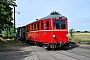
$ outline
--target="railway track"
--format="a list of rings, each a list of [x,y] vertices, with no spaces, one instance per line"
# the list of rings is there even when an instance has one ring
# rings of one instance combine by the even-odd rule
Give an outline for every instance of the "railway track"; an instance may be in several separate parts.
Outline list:
[[[81,60],[77,58],[69,55],[63,53],[57,52],[58,53],[69,57],[73,58],[77,60]]]
[[[77,60],[82,60],[82,58],[88,58],[85,60],[90,60],[90,56],[87,56],[83,54],[76,52],[68,51],[64,51],[67,53],[64,53],[59,51],[57,52],[56,50],[56,54],[57,53],[70,57],[73,58]],[[77,56],[77,57],[76,58],[76,56]],[[81,58],[78,58],[79,57]]]
[[[52,53],[54,54],[49,53],[51,56],[52,54],[53,58],[54,56],[56,60],[60,60],[59,59],[57,56],[56,58],[55,55],[56,54],[60,55],[59,56],[63,55],[64,56],[66,56],[72,60],[72,59],[77,60],[90,60],[90,56],[88,56],[78,53],[69,51],[65,51],[65,53],[64,53],[61,51],[53,51]],[[62,57],[62,58],[59,58],[62,59],[63,58],[65,57]],[[67,53],[68,53],[68,54],[67,55]],[[67,60],[68,60],[68,59],[67,58]]]
[[[68,52],[79,55],[86,57],[90,59],[90,56],[86,56],[86,55],[74,52],[68,51]]]

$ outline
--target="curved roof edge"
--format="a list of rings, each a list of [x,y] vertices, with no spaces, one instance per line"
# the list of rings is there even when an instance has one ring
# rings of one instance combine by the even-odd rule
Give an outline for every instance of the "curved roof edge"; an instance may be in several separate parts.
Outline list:
[[[54,18],[64,18],[68,19],[64,16],[60,15],[49,15],[45,17],[44,17],[33,22],[28,24],[26,24],[26,26],[35,22],[39,21],[40,20],[44,20]]]
[[[44,17],[38,20],[42,20],[54,18],[60,18],[60,17],[68,19],[64,16],[60,15],[49,15],[45,17]]]

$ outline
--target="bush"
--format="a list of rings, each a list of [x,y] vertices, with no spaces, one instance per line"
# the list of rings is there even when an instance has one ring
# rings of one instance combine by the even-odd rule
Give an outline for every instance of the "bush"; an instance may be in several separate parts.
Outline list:
[[[74,29],[73,28],[69,30],[70,37],[73,38],[74,38]]]
[[[75,31],[78,32],[82,32],[80,31]]]
[[[90,31],[84,31],[85,33]]]

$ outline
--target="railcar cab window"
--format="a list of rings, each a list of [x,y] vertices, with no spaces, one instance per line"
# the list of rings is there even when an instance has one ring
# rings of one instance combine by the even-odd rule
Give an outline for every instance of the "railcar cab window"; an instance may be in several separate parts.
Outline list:
[[[65,29],[66,27],[66,22],[63,20],[54,20],[54,29]]]
[[[49,30],[49,21],[46,21],[46,30]]]

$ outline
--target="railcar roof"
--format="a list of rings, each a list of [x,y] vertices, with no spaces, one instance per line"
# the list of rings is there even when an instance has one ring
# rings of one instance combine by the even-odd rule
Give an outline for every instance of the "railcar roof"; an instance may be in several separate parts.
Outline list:
[[[49,15],[40,19],[39,20],[51,19],[52,18],[60,18],[58,17],[67,18],[65,16],[57,15]]]
[[[28,23],[31,24],[38,21],[43,20],[54,18],[60,18],[60,17],[68,19],[64,16],[58,15],[49,15],[47,16],[42,18],[31,23]],[[28,25],[29,24],[27,24],[27,25]]]

